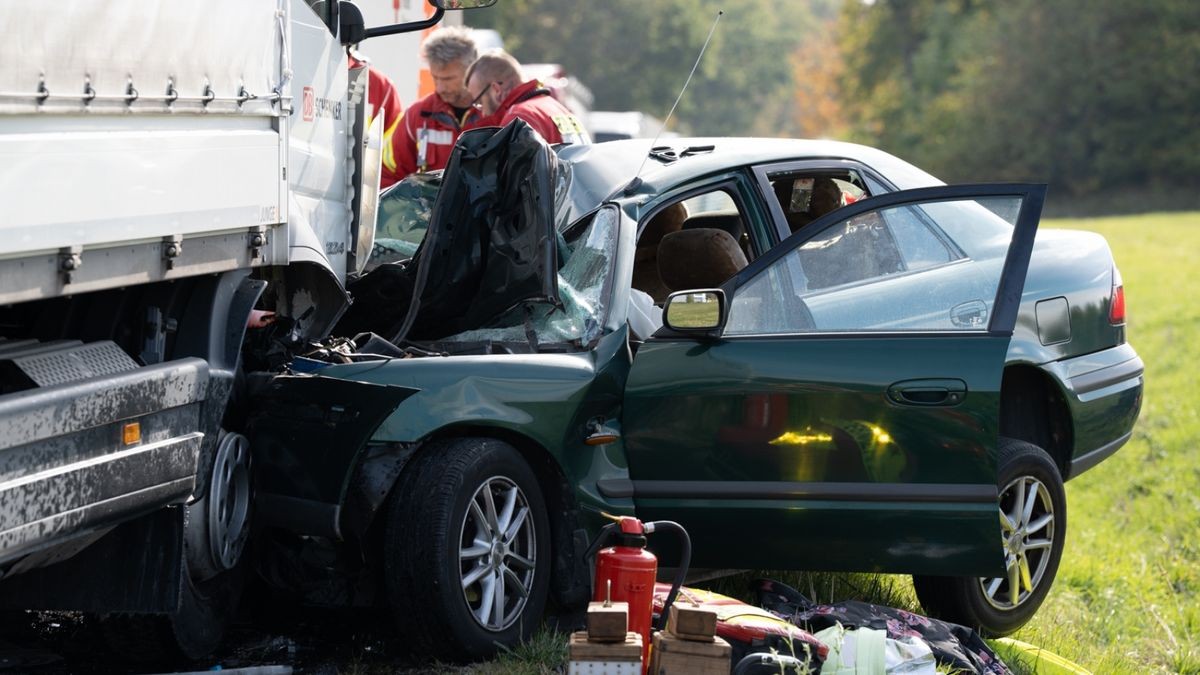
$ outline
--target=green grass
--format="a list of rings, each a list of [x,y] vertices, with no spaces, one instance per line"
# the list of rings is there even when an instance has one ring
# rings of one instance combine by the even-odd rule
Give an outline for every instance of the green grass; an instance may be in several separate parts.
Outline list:
[[[1049,649],[1098,673],[1200,673],[1200,388],[1200,278],[1192,267],[1200,253],[1200,212],[1048,221],[1043,226],[1100,232],[1109,242],[1124,280],[1128,314],[1128,338],[1146,364],[1146,392],[1141,416],[1130,443],[1099,466],[1068,484],[1068,541],[1054,587],[1035,619],[1014,637]]]
[[[670,306],[670,316],[672,325],[679,327],[711,327],[717,325],[719,318],[719,309],[716,302],[685,302],[677,301]]]

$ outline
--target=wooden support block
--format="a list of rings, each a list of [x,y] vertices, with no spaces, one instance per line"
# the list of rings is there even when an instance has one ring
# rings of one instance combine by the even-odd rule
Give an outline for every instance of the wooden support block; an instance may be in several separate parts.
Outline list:
[[[627,632],[624,642],[610,643],[589,641],[587,631],[578,631],[571,634],[569,642],[569,653],[568,657],[570,661],[630,661],[640,663],[642,654],[642,641],[640,633]]]
[[[602,602],[590,602],[587,612],[587,633],[589,641],[598,642],[624,642],[628,630],[628,602],[612,602],[607,606]]]
[[[716,632],[717,615],[714,610],[699,606],[675,603],[670,607],[667,628],[670,633],[677,637],[687,640],[712,642]]]
[[[731,649],[729,644],[720,637],[715,637],[712,642],[703,642],[680,639],[668,633],[660,632],[654,636],[648,675],[728,675],[731,668]]]

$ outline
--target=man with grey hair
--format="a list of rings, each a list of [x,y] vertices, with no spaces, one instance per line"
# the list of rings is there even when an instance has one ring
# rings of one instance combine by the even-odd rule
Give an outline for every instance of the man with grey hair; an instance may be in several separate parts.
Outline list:
[[[469,95],[485,114],[479,125],[504,126],[515,119],[521,119],[530,125],[550,144],[590,143],[590,137],[578,118],[535,79],[522,82],[522,70],[518,60],[502,50],[493,50],[484,54],[471,64],[466,73],[466,82]]]
[[[398,175],[402,177],[417,172],[425,172],[444,168],[448,161],[455,142],[463,129],[473,126],[480,116],[464,86],[466,69],[477,58],[477,48],[471,30],[463,27],[444,27],[433,31],[421,46],[421,56],[428,64],[434,85],[434,92],[416,102],[405,111],[403,119],[402,142],[396,144],[395,156]]]

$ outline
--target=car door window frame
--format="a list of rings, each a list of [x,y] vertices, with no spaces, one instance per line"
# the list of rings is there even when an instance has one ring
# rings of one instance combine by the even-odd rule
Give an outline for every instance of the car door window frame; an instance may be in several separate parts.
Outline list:
[[[859,173],[868,184],[868,198],[879,194],[875,189],[882,187],[886,193],[896,192],[896,188],[869,167],[859,162],[847,159],[831,158],[832,159],[799,160],[757,165],[752,167],[759,199],[766,205],[773,227],[769,228],[772,232],[774,240],[769,248],[773,248],[793,234],[787,224],[786,216],[771,186],[769,175],[781,173],[796,173],[814,171],[853,171]]]
[[[961,201],[989,197],[1013,196],[1022,198],[1021,207],[1001,273],[989,323],[985,331],[952,334],[1010,336],[1015,325],[1039,217],[1044,203],[1046,188],[1045,184],[996,184],[992,183],[929,187],[881,194],[847,205],[824,216],[787,237],[764,253],[720,286],[731,303],[738,289],[783,258],[794,252],[804,243],[830,227],[870,212],[892,207],[929,202]],[[874,337],[894,335],[918,335],[941,336],[951,334],[944,331],[845,333],[849,336]],[[825,337],[827,333],[788,334],[787,337]],[[722,339],[761,338],[765,335],[730,336]]]
[[[854,171],[860,174],[867,186],[867,198],[900,191],[896,186],[870,167],[855,160],[843,159],[823,159],[819,160],[800,160],[759,165],[754,167],[758,196],[768,206],[776,245],[793,234],[787,222],[786,215],[774,194],[770,181],[770,174],[827,171]],[[951,264],[966,257],[966,253],[939,227],[919,212],[916,217],[950,253],[953,258],[945,264]]]
[[[739,173],[727,173],[714,178],[706,179],[704,183],[689,186],[666,193],[638,214],[635,247],[648,223],[662,210],[673,204],[686,201],[695,197],[720,190],[726,192],[734,202],[748,235],[754,258],[750,260],[751,264],[764,254],[765,250],[759,240],[759,232],[763,230],[762,223],[764,214],[760,214],[757,209],[751,208],[754,200],[746,193],[749,186]]]

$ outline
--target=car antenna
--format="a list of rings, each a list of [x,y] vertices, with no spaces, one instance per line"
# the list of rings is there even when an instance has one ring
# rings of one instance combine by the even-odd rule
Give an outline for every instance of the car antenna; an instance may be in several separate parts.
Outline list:
[[[644,158],[634,177],[624,189],[625,195],[631,195],[643,184],[640,174],[651,155],[661,134],[665,129],[697,69],[723,13],[722,9],[717,11],[717,15],[703,44],[695,62],[676,99],[650,145],[650,150]]]

